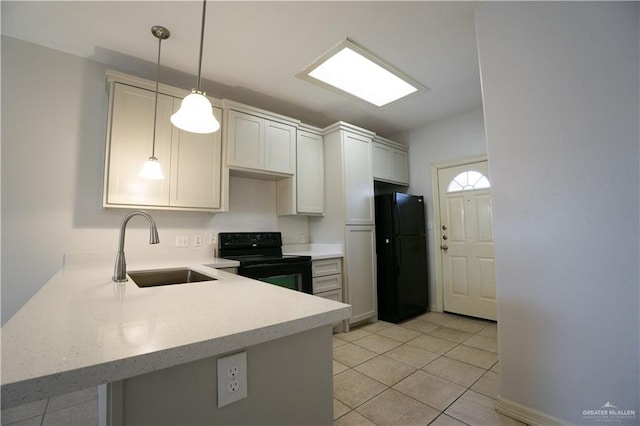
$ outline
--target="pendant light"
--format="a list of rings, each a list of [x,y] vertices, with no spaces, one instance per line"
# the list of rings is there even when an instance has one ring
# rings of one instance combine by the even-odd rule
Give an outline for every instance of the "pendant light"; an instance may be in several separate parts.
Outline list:
[[[158,97],[160,62],[161,44],[162,40],[169,39],[170,33],[167,28],[160,26],[154,26],[151,28],[151,32],[158,40],[158,55],[156,77],[155,99],[153,133],[152,154],[144,164],[138,175],[143,178],[157,180],[163,180],[164,177],[161,166],[158,160],[155,156],[156,128],[157,119]]]
[[[214,117],[211,103],[206,96],[206,92],[201,91],[201,76],[206,8],[206,0],[203,0],[203,6],[200,45],[197,86],[191,93],[184,98],[178,111],[171,116],[171,122],[178,128],[189,132],[198,133],[213,133],[220,129],[220,124]]]

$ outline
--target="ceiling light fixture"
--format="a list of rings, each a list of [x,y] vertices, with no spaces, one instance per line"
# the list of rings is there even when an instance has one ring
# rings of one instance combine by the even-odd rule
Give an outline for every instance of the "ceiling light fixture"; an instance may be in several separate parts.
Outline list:
[[[152,154],[144,164],[138,175],[143,178],[157,180],[162,180],[164,177],[161,166],[158,160],[155,156],[156,128],[157,119],[158,97],[161,46],[162,40],[169,39],[170,33],[167,28],[160,26],[154,26],[151,28],[151,32],[158,40],[158,54],[156,76],[155,100],[153,129],[153,133]]]
[[[213,133],[220,129],[220,124],[214,117],[211,103],[206,96],[206,92],[201,91],[201,75],[203,51],[204,36],[206,9],[206,0],[203,0],[203,6],[200,45],[197,86],[190,94],[183,99],[179,110],[171,116],[171,122],[177,127],[188,132],[199,133]]]
[[[296,76],[322,86],[356,98],[378,107],[383,107],[406,97],[429,89],[348,39],[347,38]]]

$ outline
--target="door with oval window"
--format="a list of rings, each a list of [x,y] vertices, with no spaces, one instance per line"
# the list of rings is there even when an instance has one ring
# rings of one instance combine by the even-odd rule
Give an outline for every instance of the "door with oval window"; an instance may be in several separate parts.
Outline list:
[[[439,201],[440,209],[440,228],[439,233],[442,264],[443,294],[444,311],[493,320],[497,320],[496,292],[494,262],[494,248],[492,222],[492,213],[487,160],[475,163],[445,168],[438,170]]]

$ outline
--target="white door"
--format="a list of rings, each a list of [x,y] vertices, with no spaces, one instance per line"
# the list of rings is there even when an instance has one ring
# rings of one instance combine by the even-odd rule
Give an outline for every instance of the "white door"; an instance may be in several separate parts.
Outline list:
[[[298,213],[322,214],[324,210],[324,151],[323,136],[312,133],[303,131],[297,131],[297,171],[296,175],[297,183],[297,209]]]
[[[264,159],[264,169],[270,171],[295,175],[296,167],[296,128],[293,126],[268,120],[265,120],[265,136]]]
[[[228,116],[229,121],[228,128],[228,165],[256,169],[264,169],[264,119],[254,116],[236,111],[230,110]]]
[[[173,109],[173,98],[162,94],[158,95],[155,154],[167,179],[161,180],[150,180],[139,177],[138,173],[143,164],[152,153],[155,92],[134,87],[124,84],[116,83],[114,88],[110,127],[108,174],[106,204],[169,206],[171,155],[171,141],[172,127],[170,119]]]
[[[352,316],[349,320],[350,325],[377,316],[377,293],[376,250],[375,230],[374,226],[346,226],[345,246],[346,250],[346,268],[345,291],[347,303],[352,305]]]
[[[345,212],[347,225],[374,225],[374,197],[373,178],[372,155],[372,140],[366,137],[346,132],[343,132],[344,178],[344,187],[346,198]]]
[[[493,320],[497,320],[495,275],[494,268],[494,251],[491,202],[488,175],[488,161],[481,162],[442,169],[438,171],[439,196],[441,229],[439,231],[442,267],[444,310],[450,312]]]
[[[221,132],[206,134],[200,134],[183,131],[174,126],[173,131],[172,148],[171,201],[171,206],[211,208],[216,209],[221,208]],[[213,107],[214,115],[220,123],[222,118],[222,112],[221,108]],[[175,108],[179,107],[179,103],[176,99]]]

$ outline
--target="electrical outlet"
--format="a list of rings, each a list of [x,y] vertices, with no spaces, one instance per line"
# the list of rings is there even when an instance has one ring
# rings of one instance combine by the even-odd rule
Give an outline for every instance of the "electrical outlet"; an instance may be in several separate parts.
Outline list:
[[[217,359],[217,376],[218,406],[219,408],[230,404],[247,397],[248,393],[247,384],[247,352],[245,351]]]
[[[299,234],[299,243],[302,244],[306,244],[307,240],[306,234]]]
[[[216,234],[210,234],[209,237],[209,245],[214,246],[218,243],[217,242]]]
[[[188,236],[184,235],[177,235],[176,238],[176,247],[188,247],[189,245],[189,241]]]
[[[194,247],[198,247],[202,246],[202,236],[198,234],[193,236],[193,245]]]

